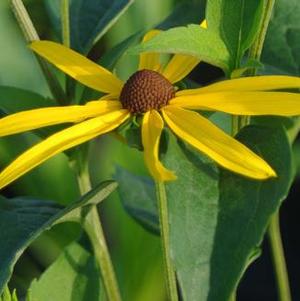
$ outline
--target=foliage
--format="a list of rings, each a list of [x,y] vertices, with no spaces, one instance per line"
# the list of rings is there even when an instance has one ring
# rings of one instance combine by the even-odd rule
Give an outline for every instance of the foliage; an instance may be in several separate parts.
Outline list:
[[[58,252],[53,251],[61,237],[54,233],[49,252],[61,254],[49,263],[35,263],[39,268],[39,278],[29,277],[23,286],[19,284],[16,266],[23,263],[23,254],[28,252],[35,257],[33,243],[40,237],[58,224],[68,224],[72,229],[74,221],[85,229],[87,217],[93,208],[104,200],[117,188],[123,211],[133,219],[136,227],[142,227],[140,240],[131,231],[131,221],[125,223],[125,242],[119,242],[115,221],[123,215],[103,205],[104,229],[121,289],[121,295],[139,281],[129,278],[140,274],[134,260],[128,261],[130,249],[122,250],[121,243],[132,244],[143,261],[145,273],[142,287],[130,295],[130,300],[150,300],[155,290],[157,299],[164,300],[166,292],[161,290],[160,278],[161,266],[150,266],[161,261],[160,251],[152,255],[143,239],[155,242],[161,235],[155,184],[146,172],[140,159],[143,149],[140,136],[141,126],[139,119],[134,117],[134,124],[117,130],[114,137],[130,146],[116,158],[114,167],[105,168],[115,149],[104,140],[93,144],[90,168],[93,188],[81,196],[87,171],[87,149],[80,148],[60,154],[3,190],[0,197],[0,301],[18,301],[15,286],[30,300],[107,300],[106,271],[101,270],[91,236],[81,231],[79,240],[60,246]],[[252,117],[251,124],[240,128],[236,138],[268,162],[276,170],[277,178],[265,181],[251,180],[220,168],[210,159],[175,137],[169,129],[164,130],[159,154],[163,163],[177,174],[177,181],[165,184],[168,202],[169,250],[176,274],[178,287],[183,300],[226,301],[235,293],[247,268],[261,253],[261,246],[271,218],[276,213],[287,196],[295,176],[295,162],[299,162],[299,156],[293,161],[292,144],[296,139],[300,129],[299,118],[268,117]],[[124,58],[134,64],[135,56],[144,53],[163,53],[167,59],[172,53],[192,56],[223,71],[224,77],[241,77],[253,68],[261,74],[277,74],[300,75],[299,22],[300,5],[298,1],[278,0],[267,33],[260,62],[249,57],[249,52],[261,30],[265,15],[265,1],[227,0],[181,0],[170,6],[169,16],[162,16],[155,27],[163,30],[151,40],[141,43],[146,28],[137,28],[113,46],[109,43],[111,27],[115,26],[121,31],[120,21],[136,9],[136,2],[132,0],[110,1],[103,0],[91,1],[72,0],[69,4],[70,13],[71,47],[117,74]],[[16,84],[4,84],[0,86],[0,117],[32,109],[58,106],[58,101],[45,90],[42,95],[30,87],[23,89]],[[26,149],[66,126],[62,125],[40,129],[0,140],[0,162],[1,168]],[[50,75],[59,79],[72,103],[82,103],[99,97],[99,93],[77,84],[50,67]],[[45,27],[50,27],[45,38],[61,40],[62,22],[60,7],[61,1],[46,0]],[[224,113],[203,113],[212,121],[228,131],[232,130],[227,121],[233,117]],[[198,88],[197,77],[202,71],[196,67],[189,79]],[[206,30],[198,25],[205,18],[209,26]],[[144,12],[138,11],[135,16],[139,17]],[[153,255],[157,260],[148,260]],[[176,86],[180,87],[185,85],[181,82]],[[116,194],[110,200],[116,199]]]

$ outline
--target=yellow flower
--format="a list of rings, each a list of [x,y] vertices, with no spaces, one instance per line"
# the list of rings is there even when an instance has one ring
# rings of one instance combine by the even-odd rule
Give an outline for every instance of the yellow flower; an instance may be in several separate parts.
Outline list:
[[[104,98],[83,104],[64,107],[52,107],[26,111],[5,117],[0,120],[0,136],[5,136],[56,124],[71,123],[75,124],[49,137],[23,153],[0,173],[0,188],[5,186],[54,155],[115,129],[134,114],[142,114],[142,139],[145,161],[151,175],[159,181],[167,181],[176,179],[175,174],[163,166],[159,159],[159,140],[165,124],[180,138],[208,156],[227,169],[251,178],[262,179],[277,176],[272,168],[261,158],[242,144],[222,131],[211,122],[193,110],[208,110],[219,111],[235,115],[272,115],[291,116],[300,114],[300,95],[295,93],[279,92],[271,92],[270,90],[300,87],[300,79],[296,77],[282,76],[261,76],[223,81],[201,88],[175,92],[174,84],[182,79],[199,63],[198,59],[185,55],[175,54],[164,69],[161,65],[159,54],[151,53],[144,53],[140,55],[139,69],[125,84],[109,71],[68,48],[50,41],[41,41],[30,44],[30,48],[76,80],[89,87],[107,94]],[[144,42],[160,32],[154,29],[144,36]]]

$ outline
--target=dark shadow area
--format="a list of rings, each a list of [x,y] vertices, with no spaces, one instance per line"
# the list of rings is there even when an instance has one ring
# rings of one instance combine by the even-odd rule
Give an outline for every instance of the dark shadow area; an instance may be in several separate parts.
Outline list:
[[[293,300],[300,300],[299,274],[300,268],[300,243],[298,234],[299,220],[299,213],[300,205],[299,201],[300,187],[300,179],[297,179],[291,188],[289,196],[281,207],[281,226],[283,242],[284,245],[290,281]],[[271,255],[267,239],[265,239],[262,249],[262,256],[254,262],[248,269],[241,282],[238,291],[238,300],[245,301],[263,301],[267,300],[274,301],[278,300],[277,295],[275,279],[272,266]]]

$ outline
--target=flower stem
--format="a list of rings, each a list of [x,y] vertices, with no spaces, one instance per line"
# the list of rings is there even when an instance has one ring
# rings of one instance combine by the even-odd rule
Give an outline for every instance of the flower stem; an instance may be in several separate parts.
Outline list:
[[[249,51],[249,59],[255,60],[259,61],[260,59],[267,30],[272,13],[275,2],[275,0],[265,0],[264,14],[261,23],[260,30],[252,46]],[[248,74],[253,77],[256,73],[256,68],[251,68]]]
[[[69,48],[71,47],[70,23],[70,14],[69,10],[70,6],[69,4],[69,0],[61,0],[60,12],[62,28],[62,37],[63,45]],[[70,103],[74,98],[75,94],[75,89],[76,83],[72,78],[67,75],[65,75],[65,85],[66,95],[67,97],[66,104]]]
[[[164,259],[165,270],[166,274],[167,288],[169,299],[171,301],[178,301],[178,297],[176,281],[176,277],[174,269],[170,255],[170,243],[169,228],[168,213],[167,198],[164,184],[163,182],[155,181],[158,206],[160,226],[161,239]]]
[[[97,207],[95,205],[89,212],[86,217],[84,227],[88,235],[93,246],[95,257],[100,267],[101,271],[102,278],[108,300],[116,301],[120,301],[121,298],[113,267],[104,235],[99,215],[97,211]]]
[[[273,263],[276,275],[277,283],[277,287],[280,298],[281,301],[290,301],[291,299],[288,276],[287,271],[284,254],[281,237],[280,231],[279,218],[279,213],[277,212],[272,216],[270,224],[268,231],[270,244],[272,252],[273,259]],[[265,0],[264,16],[263,17],[261,27],[255,42],[254,43],[249,52],[249,58],[256,60],[260,60],[260,59],[267,30],[272,13],[275,2],[275,0]],[[256,75],[256,69],[251,69],[249,75]]]
[[[22,1],[23,0],[11,0],[11,4],[13,12],[16,18],[18,23],[22,30],[25,38],[28,43],[39,40],[39,37],[35,28]],[[65,94],[58,81],[49,68],[48,64],[39,57],[37,55],[37,59],[43,73],[48,84],[50,90],[53,96],[60,104],[64,104]]]
[[[69,0],[61,0],[61,14],[62,32],[62,39],[63,43],[66,47],[70,47],[70,26],[69,7]]]
[[[272,13],[273,8],[274,6],[275,0],[265,0],[264,3],[264,10],[263,17],[262,17],[260,29],[254,42],[252,46],[249,51],[249,59],[259,61],[261,56],[262,51],[268,26]],[[241,116],[237,117],[233,116],[233,121],[235,118],[239,120],[236,122],[238,125],[238,130],[234,131],[234,127],[232,131],[235,134],[243,127],[249,124],[250,122],[250,117],[248,116]],[[256,68],[252,68],[248,71],[247,76],[252,76],[256,75]]]
[[[284,255],[284,251],[280,232],[280,228],[279,217],[278,213],[275,213],[271,218],[268,232],[269,236],[270,243],[273,261],[276,277],[278,293],[280,301],[291,301],[291,294],[290,290],[289,283],[287,268]]]
[[[102,279],[104,285],[107,298],[110,301],[122,301],[121,296],[119,290],[118,285],[108,249],[105,238],[99,214],[96,206],[93,206],[89,211],[85,217],[83,226],[91,242],[96,260],[99,266],[101,271]],[[83,157],[81,153],[77,159],[77,164],[78,180],[80,189],[82,194],[88,192],[91,188],[87,162],[86,157],[86,152]]]
[[[231,116],[231,134],[233,137],[239,132],[240,128],[240,116]]]

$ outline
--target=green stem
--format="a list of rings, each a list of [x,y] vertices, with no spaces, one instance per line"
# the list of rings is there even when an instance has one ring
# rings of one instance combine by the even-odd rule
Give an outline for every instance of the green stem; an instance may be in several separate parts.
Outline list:
[[[258,33],[257,37],[249,51],[249,59],[255,60],[259,61],[260,59],[267,30],[272,13],[275,2],[275,0],[265,0],[264,14],[261,23],[260,30]],[[256,73],[256,69],[254,68],[250,70],[249,75],[253,77]]]
[[[95,206],[87,213],[85,220],[84,227],[88,235],[93,246],[95,257],[100,267],[101,271],[102,278],[108,300],[115,301],[120,301],[121,298],[113,267],[104,235],[99,215],[97,211],[97,207]]]
[[[69,48],[71,47],[70,23],[70,22],[69,1],[70,0],[61,0],[60,15],[61,13],[62,34],[62,40],[64,45]],[[76,83],[72,78],[67,75],[65,75],[65,85],[66,95],[68,99],[68,103],[69,103],[74,99],[75,93],[75,89]]]
[[[261,56],[262,51],[268,26],[272,13],[273,7],[276,0],[265,0],[264,7],[264,12],[261,23],[260,30],[252,46],[249,51],[249,59],[259,61]],[[232,116],[232,136],[236,135],[239,131],[242,128],[250,123],[250,116]],[[248,75],[253,77],[256,73],[256,69],[254,68],[249,70]],[[236,300],[236,292],[233,292],[230,298],[230,301]]]
[[[235,301],[236,299],[236,292],[234,291],[231,296],[230,295],[229,301]]]
[[[62,39],[63,43],[66,47],[70,47],[70,26],[69,7],[69,0],[61,0],[61,14],[62,32]]]
[[[23,32],[25,38],[28,43],[39,40],[39,37],[35,28],[22,1],[23,0],[11,0],[11,4],[13,12]],[[36,56],[39,64],[47,82],[50,90],[53,96],[60,104],[64,104],[65,98],[65,94],[56,78],[52,73],[47,63],[40,58],[41,57]]]
[[[273,261],[276,277],[278,293],[280,301],[291,301],[291,294],[290,290],[289,283],[287,268],[284,255],[284,251],[280,231],[279,214],[277,213],[271,217],[271,219],[268,232],[269,236],[270,243]]]
[[[84,228],[92,244],[95,257],[99,265],[101,271],[102,279],[104,285],[107,298],[110,301],[121,301],[121,297],[118,286],[114,270],[105,238],[99,214],[96,206],[93,206],[88,212],[85,217],[84,224]],[[85,161],[86,156],[83,157],[79,157],[77,161],[78,179],[80,189],[82,194],[88,192],[91,188],[87,162]]]
[[[168,213],[167,198],[165,190],[164,182],[160,182],[156,181],[156,190],[158,205],[159,216],[160,226],[160,230],[162,245],[164,260],[164,262],[166,273],[167,288],[169,299],[171,301],[178,301],[178,297],[176,281],[176,277],[174,269],[170,255],[170,239],[169,228]]]
[[[272,252],[273,259],[273,263],[276,275],[277,283],[277,287],[280,298],[281,301],[290,301],[291,299],[288,276],[287,271],[282,244],[280,231],[279,220],[279,213],[277,212],[271,219],[270,226],[268,232],[270,240],[270,244]],[[260,59],[267,30],[272,13],[275,2],[275,0],[265,0],[265,5],[264,14],[260,31],[249,53],[249,58],[256,60],[260,60]],[[249,75],[256,75],[256,69],[252,69]]]
[[[260,29],[254,42],[252,46],[249,51],[249,59],[259,61],[260,59],[267,30],[272,13],[273,8],[274,6],[275,0],[265,0],[264,3],[264,10],[263,17],[262,17]],[[250,117],[248,116],[233,116],[232,119],[232,132],[234,135],[243,127],[249,124],[250,122]],[[248,71],[248,76],[252,76],[256,75],[256,70],[257,69],[253,68]],[[238,124],[237,126],[234,124]]]
[[[232,116],[231,117],[231,135],[234,137],[238,132],[240,130],[239,123],[240,116],[236,116],[234,115]]]

